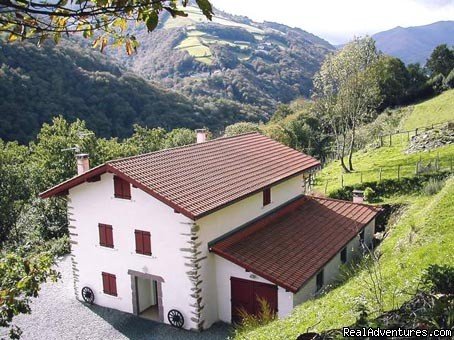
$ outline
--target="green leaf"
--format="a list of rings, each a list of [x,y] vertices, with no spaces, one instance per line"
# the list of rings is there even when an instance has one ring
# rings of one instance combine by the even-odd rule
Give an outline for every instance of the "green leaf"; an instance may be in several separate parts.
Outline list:
[[[153,11],[153,12],[150,13],[145,22],[148,30],[150,32],[154,30],[157,26],[158,24],[159,18],[157,13]]]
[[[198,6],[202,11],[203,14],[210,20],[212,20],[213,13],[213,9],[211,3],[207,0],[196,0],[196,2]]]

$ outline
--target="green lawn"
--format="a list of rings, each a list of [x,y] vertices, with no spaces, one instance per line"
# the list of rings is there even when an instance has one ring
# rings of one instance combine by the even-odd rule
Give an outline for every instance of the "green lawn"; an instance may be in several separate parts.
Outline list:
[[[393,197],[393,201],[402,201],[410,203],[402,217],[392,226],[388,235],[378,249],[383,254],[380,260],[385,310],[389,310],[399,306],[410,298],[415,291],[419,279],[423,271],[431,264],[445,264],[454,265],[454,229],[451,224],[454,219],[454,178],[450,178],[441,193],[431,197],[419,196]],[[237,334],[237,339],[294,339],[300,334],[309,330],[322,331],[341,327],[354,323],[357,314],[356,309],[358,301],[363,301],[372,309],[376,304],[373,296],[369,278],[366,270],[362,270],[341,285],[319,298],[307,302],[296,308],[289,317],[271,323],[262,327]]]
[[[454,145],[450,145],[439,148],[429,152],[423,152],[411,154],[405,154],[404,152],[407,142],[391,147],[382,147],[378,149],[374,149],[364,150],[354,153],[353,159],[354,173],[342,173],[339,161],[335,161],[328,164],[317,176],[315,190],[321,193],[329,193],[341,187],[342,183],[342,176],[344,186],[357,184],[363,182],[378,181],[380,178],[380,167],[381,169],[381,179],[390,179],[398,177],[398,170],[401,177],[409,177],[414,176],[416,168],[416,163],[420,161],[423,166],[427,166],[430,162],[434,166],[437,158],[441,169],[446,170],[451,168],[451,162],[454,162]],[[400,165],[400,172],[398,168]]]
[[[424,102],[415,106],[413,111],[406,120],[403,128],[407,130],[412,130],[416,128],[449,121],[454,121],[454,89],[451,89],[432,99]]]
[[[417,162],[421,161],[422,166],[434,165],[437,158],[441,169],[446,170],[451,169],[454,156],[454,145],[449,145],[427,152],[422,152],[411,154],[405,154],[409,137],[406,133],[391,136],[391,147],[388,136],[383,139],[383,147],[376,149],[365,149],[354,153],[353,158],[354,173],[342,173],[339,161],[330,162],[318,175],[316,183],[315,190],[323,194],[328,194],[342,186],[342,180],[344,186],[357,184],[363,182],[377,181],[381,179],[393,179],[393,178],[414,176]],[[438,96],[415,106],[411,113],[406,116],[400,124],[407,129],[454,120],[454,90],[444,92]]]

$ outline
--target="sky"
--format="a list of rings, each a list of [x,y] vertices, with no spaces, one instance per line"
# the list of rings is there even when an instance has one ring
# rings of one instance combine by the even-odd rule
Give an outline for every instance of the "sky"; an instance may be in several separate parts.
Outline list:
[[[454,20],[454,0],[309,0],[210,0],[214,6],[229,13],[246,16],[256,21],[272,21],[303,29],[319,36],[334,44],[343,44],[355,36],[369,35],[399,26],[406,27],[423,25],[444,20]]]

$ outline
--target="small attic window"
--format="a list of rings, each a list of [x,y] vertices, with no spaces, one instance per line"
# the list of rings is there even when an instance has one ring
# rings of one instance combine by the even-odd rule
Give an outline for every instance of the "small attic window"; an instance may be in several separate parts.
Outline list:
[[[271,203],[271,188],[265,188],[263,191],[263,206],[265,206]]]
[[[131,188],[129,182],[128,182],[117,176],[114,176],[114,195],[116,198],[127,199],[131,199]]]

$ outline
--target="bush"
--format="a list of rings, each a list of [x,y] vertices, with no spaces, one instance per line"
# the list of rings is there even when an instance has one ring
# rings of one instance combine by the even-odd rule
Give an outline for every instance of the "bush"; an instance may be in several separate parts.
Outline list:
[[[250,314],[244,309],[239,309],[239,314],[242,320],[240,324],[237,327],[236,332],[238,333],[256,328],[267,324],[272,321],[276,319],[276,314],[271,308],[267,300],[263,298],[257,297],[260,308],[258,315]]]
[[[454,267],[446,265],[430,265],[425,272],[422,278],[422,283],[424,284],[435,293],[450,294],[454,294]]]
[[[450,88],[454,88],[454,68],[453,68],[446,78],[444,82],[446,87]]]
[[[391,196],[395,194],[409,194],[421,191],[424,187],[431,179],[437,181],[442,181],[450,175],[450,172],[446,171],[441,171],[435,174],[433,173],[423,174],[419,176],[397,179],[386,179],[379,182],[367,182],[351,186],[346,186],[343,188],[338,189],[330,193],[328,197],[344,200],[352,200],[352,191],[355,189],[364,190],[368,187],[375,191],[376,196]]]
[[[446,181],[433,178],[430,178],[427,184],[423,187],[422,192],[424,194],[428,196],[429,196],[433,195],[437,193],[443,188],[445,182]]]
[[[364,190],[364,199],[368,202],[372,202],[377,198],[376,193],[372,188],[368,187]]]

